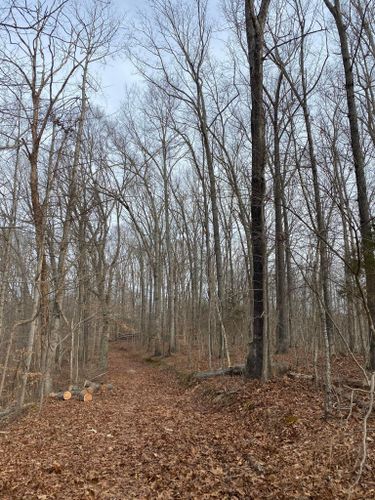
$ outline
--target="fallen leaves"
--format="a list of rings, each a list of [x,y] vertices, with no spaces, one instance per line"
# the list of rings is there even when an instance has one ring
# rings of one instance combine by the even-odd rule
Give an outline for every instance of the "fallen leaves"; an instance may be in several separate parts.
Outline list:
[[[360,422],[340,420],[325,421],[321,419],[321,396],[304,381],[277,380],[261,385],[257,382],[243,383],[242,379],[208,380],[198,386],[181,385],[173,371],[161,370],[161,364],[140,362],[123,350],[111,353],[111,378],[118,388],[113,395],[97,398],[92,405],[84,406],[78,401],[71,401],[69,406],[57,401],[48,401],[39,416],[36,410],[8,427],[0,437],[0,498],[9,499],[17,498],[48,500],[93,498],[98,499],[218,499],[334,499],[346,498],[352,479],[358,453]],[[373,427],[368,437],[370,455],[362,486],[353,491],[353,498],[374,499],[371,471],[374,460],[373,446],[374,432]]]
[[[62,467],[60,463],[58,462],[53,462],[52,464],[47,466],[45,469],[46,472],[50,474],[54,473],[59,474],[63,473],[62,472]]]

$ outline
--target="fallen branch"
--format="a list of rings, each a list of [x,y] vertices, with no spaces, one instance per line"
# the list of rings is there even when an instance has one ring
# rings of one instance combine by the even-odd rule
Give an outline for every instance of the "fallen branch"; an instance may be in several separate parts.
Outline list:
[[[288,377],[294,379],[313,380],[315,380],[315,376],[310,374],[306,374],[302,373],[289,371],[287,374]]]
[[[335,391],[336,390],[338,395],[345,400],[350,403],[350,407],[356,406],[362,410],[366,410],[366,412],[369,408],[369,404],[365,401],[362,399],[357,398],[359,397],[355,397],[355,393],[361,392],[359,393],[363,394],[365,392],[367,396],[369,393],[369,391],[363,391],[358,389],[350,389],[351,391],[349,396],[349,394],[344,392],[344,388],[342,387],[335,387]],[[372,409],[375,409],[375,405],[373,402],[372,407]],[[347,392],[350,388],[346,388]]]
[[[362,381],[357,379],[347,379],[337,378],[339,379],[334,379],[335,386],[336,385],[341,385],[348,388],[349,389],[355,388],[356,389],[367,389],[366,393],[370,387],[370,384],[363,380]]]
[[[355,388],[360,389],[364,389],[369,388],[367,381],[355,379],[350,379],[336,378],[332,381],[335,386],[343,386],[349,389]],[[316,380],[315,375],[307,374],[296,372],[289,371],[287,374],[288,377],[294,379],[312,380]]]
[[[194,379],[205,379],[214,377],[219,376],[236,376],[240,375],[240,376],[244,374],[245,365],[237,365],[232,367],[224,368],[218,370],[214,370],[202,372],[196,372],[193,376]]]

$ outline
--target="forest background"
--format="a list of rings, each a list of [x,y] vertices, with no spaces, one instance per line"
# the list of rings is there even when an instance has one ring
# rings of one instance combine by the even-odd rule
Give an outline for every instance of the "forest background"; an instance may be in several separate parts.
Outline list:
[[[198,356],[210,368],[246,361],[245,372],[248,377],[268,378],[277,370],[276,355],[292,354],[295,363],[311,362],[326,391],[326,412],[332,410],[332,357],[345,353],[360,369],[369,386],[375,367],[375,253],[374,230],[375,77],[374,6],[372,1],[227,0],[221,2],[160,0],[129,6],[129,14],[119,16],[119,5],[101,1],[40,1],[19,3],[6,0],[0,8],[0,198],[0,402],[3,412],[42,398],[58,385],[76,382],[106,370],[109,341],[127,333],[156,356],[183,352],[189,361]]]

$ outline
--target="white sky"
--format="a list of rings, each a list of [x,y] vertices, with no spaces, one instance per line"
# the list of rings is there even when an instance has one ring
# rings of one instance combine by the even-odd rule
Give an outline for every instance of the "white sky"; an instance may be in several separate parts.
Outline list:
[[[96,70],[95,75],[98,81],[100,90],[92,97],[93,101],[104,107],[107,113],[115,113],[118,109],[125,95],[125,87],[135,84],[139,81],[136,70],[127,59],[125,55],[121,55],[113,60],[108,60],[105,66],[102,65]],[[148,10],[148,5],[153,0],[112,0],[113,9],[118,11],[119,16],[123,17],[130,22],[134,21],[138,10]],[[211,0],[209,9],[213,14],[218,8],[218,0]]]
[[[135,69],[126,58],[123,54],[107,61],[105,65],[101,65],[94,74],[98,81],[100,90],[93,96],[93,100],[105,108],[108,113],[113,113],[117,111],[125,93],[125,87],[137,82],[137,77]],[[147,0],[112,0],[114,10],[118,10],[120,17],[125,16],[125,20],[134,20],[137,10],[147,6]]]

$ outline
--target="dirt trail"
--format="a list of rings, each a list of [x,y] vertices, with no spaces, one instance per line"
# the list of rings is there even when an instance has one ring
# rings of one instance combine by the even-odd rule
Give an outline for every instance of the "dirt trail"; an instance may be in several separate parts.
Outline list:
[[[245,468],[252,468],[243,452],[244,440],[251,438],[247,433],[238,436],[238,429],[231,427],[225,416],[197,408],[191,396],[178,386],[171,375],[130,357],[123,351],[112,352],[109,379],[115,386],[113,393],[98,396],[91,404],[76,401],[60,402],[47,402],[39,418],[36,411],[8,427],[0,437],[0,498],[65,499],[92,498],[106,499],[155,498],[251,498],[250,484],[244,485]]]
[[[287,412],[295,411],[293,400],[299,408],[319,407],[320,401],[312,401],[311,394],[303,394],[300,387],[269,385],[257,390],[257,385],[251,386],[251,407],[244,409],[245,415],[236,410],[217,409],[202,403],[194,388],[187,389],[180,386],[173,373],[136,359],[122,349],[111,353],[109,379],[115,386],[113,393],[98,395],[92,403],[48,401],[39,416],[37,409],[0,432],[0,499],[78,499],[89,498],[118,500],[123,499],[232,499],[239,498],[254,499],[271,498],[276,499],[345,498],[340,486],[342,477],[338,464],[332,463],[332,447],[328,440],[334,429],[313,416],[319,427],[313,430],[307,419],[281,425]],[[275,402],[275,391],[283,398],[289,397],[290,407],[281,402],[279,408]],[[346,466],[349,456],[336,449]],[[363,493],[354,498],[375,498]],[[345,451],[346,441],[343,437],[340,445]]]

